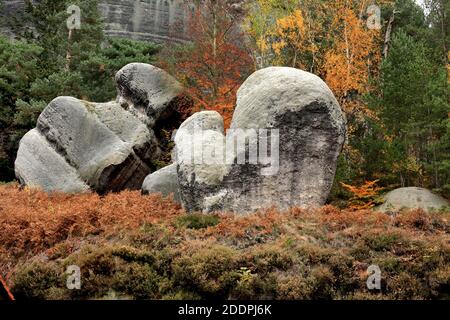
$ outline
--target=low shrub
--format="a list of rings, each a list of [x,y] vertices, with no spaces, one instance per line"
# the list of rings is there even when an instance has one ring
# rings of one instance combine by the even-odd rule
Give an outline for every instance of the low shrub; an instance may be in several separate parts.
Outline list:
[[[198,214],[187,214],[189,215],[184,215],[177,218],[176,220],[178,225],[184,227],[192,229],[201,229],[209,227],[216,226],[219,222],[220,221],[218,217],[214,215]]]
[[[16,299],[280,299],[449,299],[450,277],[449,212],[426,214],[419,210],[403,211],[393,216],[367,210],[340,210],[330,206],[314,209],[293,208],[284,212],[270,209],[243,216],[227,213],[215,215],[188,215],[178,205],[156,195],[143,196],[138,192],[127,191],[102,197],[94,194],[81,195],[47,194],[31,189],[19,190],[17,185],[0,185],[0,227],[0,274],[6,279]],[[81,271],[81,289],[69,290],[66,285],[68,277],[67,266],[78,265]],[[381,270],[381,290],[367,289],[368,267],[376,264]]]

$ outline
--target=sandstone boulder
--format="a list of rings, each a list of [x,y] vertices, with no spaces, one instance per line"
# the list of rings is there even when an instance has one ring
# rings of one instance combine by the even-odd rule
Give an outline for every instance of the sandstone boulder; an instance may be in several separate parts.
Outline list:
[[[439,210],[444,208],[450,206],[450,203],[445,199],[435,194],[428,190],[423,188],[413,187],[408,187],[404,188],[400,188],[387,193],[384,197],[385,202],[376,209],[382,211],[397,211],[403,209],[407,209],[420,208],[426,211],[435,210]]]
[[[227,167],[223,157],[219,159],[214,158],[214,151],[223,153],[225,145],[224,126],[223,119],[220,114],[214,111],[203,111],[195,114],[185,121],[178,130],[175,139],[178,178],[180,189],[180,195],[186,209],[190,211],[204,211],[205,207],[204,202],[207,195],[218,192],[222,185],[224,177],[227,171]]]
[[[117,100],[120,105],[137,116],[151,127],[153,127],[158,119],[166,117],[171,113],[183,97],[183,89],[179,82],[163,70],[151,65],[142,63],[131,63],[121,69],[116,75],[116,81],[119,94]]]
[[[318,76],[297,69],[282,67],[272,67],[258,71],[249,77],[238,91],[237,102],[230,129],[225,136],[223,129],[223,123],[217,114],[205,112],[194,115],[183,123],[175,139],[177,152],[178,174],[181,196],[184,207],[189,211],[205,211],[226,210],[245,212],[275,206],[281,209],[298,206],[318,206],[324,204],[331,189],[335,173],[337,160],[343,145],[346,133],[346,121],[338,103],[330,89]],[[202,148],[201,157],[194,154]],[[202,129],[203,133],[198,134],[198,128]],[[197,134],[191,131],[195,126]],[[186,160],[195,157],[194,162]]]
[[[83,181],[76,170],[65,161],[64,157],[57,152],[37,129],[33,129],[24,136],[21,141],[15,164],[16,175],[21,183],[30,187],[37,187],[47,191],[59,191],[69,193],[77,193],[89,191],[89,188]]]
[[[117,84],[120,95],[117,100],[121,102],[95,103],[84,101],[71,97],[57,97],[43,111],[37,120],[37,127],[26,135],[20,144],[15,166],[16,175],[22,184],[36,186],[48,191],[56,191],[77,192],[91,190],[101,193],[120,191],[126,189],[140,189],[145,178],[154,169],[154,162],[160,158],[162,143],[155,134],[153,126],[165,116],[170,116],[177,107],[178,98],[181,92],[181,85],[163,71],[150,65],[142,64],[129,64],[117,73]]]
[[[172,164],[153,173],[146,177],[142,186],[142,190],[144,194],[159,193],[166,197],[172,194],[174,201],[179,202],[181,201],[179,193],[179,188],[177,172],[177,164]]]
[[[80,180],[84,182],[94,190],[102,193],[127,189],[139,189],[145,177],[150,171],[149,165],[154,155],[158,153],[158,145],[153,132],[134,116],[115,103],[104,103],[100,104],[83,101],[70,97],[58,97],[51,102],[40,115],[37,122],[37,128],[21,142],[16,162],[16,176],[25,184],[35,184],[47,191],[59,190],[64,191],[67,187],[61,187],[59,180],[52,177],[55,171],[53,164],[46,161],[45,153],[53,154],[57,153],[59,160],[66,163],[59,168],[72,168],[67,173],[75,171]],[[27,156],[33,149],[35,153],[34,159]],[[34,147],[31,137],[38,141]]]

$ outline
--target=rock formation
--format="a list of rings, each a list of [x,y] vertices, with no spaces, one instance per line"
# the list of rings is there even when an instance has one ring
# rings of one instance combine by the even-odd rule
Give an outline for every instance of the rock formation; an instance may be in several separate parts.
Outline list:
[[[182,203],[187,210],[208,212],[218,210],[227,210],[239,212],[247,212],[262,208],[276,206],[281,209],[298,206],[315,206],[324,204],[331,189],[335,173],[337,159],[344,143],[346,131],[346,121],[338,103],[331,91],[319,77],[297,69],[282,67],[272,67],[258,71],[249,77],[238,91],[237,106],[232,120],[231,129],[225,135],[222,119],[218,113],[209,111],[195,114],[182,124],[175,137],[177,171]]]
[[[177,172],[177,165],[174,163],[147,176],[143,183],[142,188],[143,194],[160,193],[165,197],[173,195],[173,200],[180,203],[181,199],[179,193],[179,188]]]
[[[377,208],[377,210],[382,211],[397,211],[403,209],[407,209],[420,208],[426,211],[435,210],[439,210],[444,208],[450,206],[449,202],[443,198],[435,194],[428,190],[423,188],[411,187],[405,188],[400,188],[387,193],[384,197],[385,203]]]
[[[16,175],[22,184],[39,187],[47,191],[82,192],[91,189],[100,193],[130,189],[140,189],[145,178],[153,169],[153,161],[157,160],[160,154],[160,144],[152,128],[157,122],[160,116],[176,112],[176,103],[183,96],[181,85],[163,71],[153,66],[142,64],[130,64],[118,72],[117,83],[119,94],[117,102],[103,103],[92,103],[69,97],[57,97],[44,110],[39,117],[36,128],[25,135],[20,144],[15,165]]]
[[[175,137],[178,179],[180,190],[180,194],[184,207],[189,211],[212,211],[214,205],[207,205],[208,197],[219,194],[223,186],[222,182],[227,172],[227,166],[223,157],[219,159],[214,159],[211,151],[218,149],[217,153],[223,153],[225,140],[223,119],[220,114],[214,111],[203,111],[195,114],[185,121],[180,127]]]
[[[158,119],[165,118],[173,113],[183,97],[180,94],[183,90],[180,84],[172,77],[162,70],[149,64],[139,63],[131,63],[120,70],[115,76],[119,94],[117,100],[121,107],[128,110],[150,126],[153,127]]]
[[[187,210],[208,212],[220,210],[247,212],[272,206],[285,209],[290,207],[324,205],[332,185],[338,157],[345,139],[345,118],[333,94],[323,81],[315,75],[293,68],[273,67],[261,70],[250,76],[238,91],[236,108],[230,128],[225,134],[223,118],[215,110],[196,113],[182,123],[175,135],[174,163],[150,175],[161,153],[161,145],[158,134],[173,116],[186,101],[181,84],[163,71],[148,64],[132,63],[121,69],[116,76],[118,95],[116,102],[93,103],[70,97],[58,97],[47,106],[39,117],[36,128],[27,133],[21,141],[16,161],[16,175],[22,184],[40,187],[47,191],[81,192],[92,190],[102,193],[141,188],[146,193],[174,194],[175,200],[180,201]]]
[[[107,0],[100,0],[98,6],[99,10],[104,20],[105,30],[105,34],[109,36],[157,42],[175,41],[176,42],[184,41],[187,39],[186,30],[187,12],[182,0]],[[0,17],[8,17],[15,16],[24,9],[25,0],[2,0],[2,5]],[[11,31],[6,24],[0,27],[0,32],[7,35],[11,35]]]
[[[187,15],[186,8],[183,4],[183,0],[154,0],[140,1],[130,0],[126,1],[110,0],[104,0],[99,3],[100,11],[105,20],[105,33],[110,36],[115,36],[143,40],[149,40],[154,42],[175,41],[182,41],[186,39],[186,25]]]

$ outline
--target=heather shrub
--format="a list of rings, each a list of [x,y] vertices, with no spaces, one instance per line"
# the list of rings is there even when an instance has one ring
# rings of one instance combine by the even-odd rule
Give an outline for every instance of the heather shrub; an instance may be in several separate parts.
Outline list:
[[[219,223],[219,219],[218,217],[214,215],[198,214],[187,214],[189,215],[184,215],[179,217],[176,219],[178,226],[193,229],[199,229],[206,228],[211,226],[215,226]]]
[[[26,299],[44,299],[48,298],[49,290],[57,286],[60,281],[59,280],[58,271],[47,264],[38,262],[32,262],[20,266],[19,271],[15,276],[15,278],[13,290],[15,298],[19,300]]]
[[[314,209],[293,208],[285,212],[270,209],[243,216],[227,213],[215,215],[188,215],[176,204],[158,195],[143,196],[138,192],[124,192],[101,197],[94,194],[76,195],[48,194],[28,189],[21,190],[15,185],[0,186],[0,225],[0,274],[6,279],[17,299],[281,299],[448,299],[450,290],[450,240],[448,232],[450,211],[427,214],[419,210],[403,211],[392,216],[369,210],[340,210],[330,206]],[[366,285],[369,265],[378,265],[382,273],[381,290],[369,290]],[[78,265],[81,271],[81,290],[66,289],[67,269],[71,265]]]
[[[137,299],[159,299],[159,284],[160,278],[158,275],[149,265],[133,262],[122,266],[114,276],[114,289],[120,292],[131,296]]]
[[[189,252],[176,259],[173,263],[173,276],[176,285],[190,288],[204,297],[227,297],[226,293],[237,281],[238,277],[236,260],[237,254],[233,249],[223,246],[214,245],[210,246],[188,248]]]

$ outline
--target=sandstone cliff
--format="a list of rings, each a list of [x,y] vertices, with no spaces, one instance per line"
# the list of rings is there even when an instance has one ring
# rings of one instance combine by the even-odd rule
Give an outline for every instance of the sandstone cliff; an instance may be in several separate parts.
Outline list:
[[[105,29],[106,35],[142,40],[148,40],[156,42],[173,41],[183,41],[186,37],[185,27],[186,21],[186,10],[183,4],[183,0],[101,0],[99,3],[99,9],[104,18]],[[21,0],[3,0],[0,7],[0,16],[12,17],[16,15],[23,9],[25,1]],[[11,35],[11,31],[7,23],[0,28],[0,33],[8,35]]]

